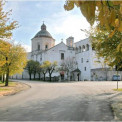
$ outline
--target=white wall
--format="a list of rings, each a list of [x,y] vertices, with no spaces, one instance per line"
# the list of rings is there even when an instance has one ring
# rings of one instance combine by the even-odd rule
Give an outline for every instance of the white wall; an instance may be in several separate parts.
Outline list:
[[[37,37],[39,38],[34,38],[30,41],[32,41],[32,51],[34,51],[38,50],[38,43],[40,46],[40,50],[45,50],[45,45],[48,45],[48,48],[50,48],[54,46],[55,44],[55,40],[53,38],[43,37]]]
[[[90,72],[91,66],[91,54],[92,50],[91,45],[89,41],[89,39],[84,39],[86,40],[82,40],[76,43],[75,44],[75,48],[78,48],[78,53],[76,50],[76,59],[78,63],[78,68],[80,69],[81,73],[81,80],[91,80],[91,70]],[[88,50],[82,51],[84,49],[82,48],[84,44],[85,48],[88,43],[89,47],[89,50],[87,51]],[[79,48],[81,45],[81,51],[80,53]],[[85,68],[86,66],[86,70],[85,72]],[[83,58],[83,63],[82,61]]]

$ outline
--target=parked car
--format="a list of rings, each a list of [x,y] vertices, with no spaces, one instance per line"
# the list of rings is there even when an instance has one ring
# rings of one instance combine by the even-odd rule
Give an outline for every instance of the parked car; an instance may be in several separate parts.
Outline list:
[[[112,80],[114,81],[118,81],[116,80],[120,81],[120,75],[113,75]]]

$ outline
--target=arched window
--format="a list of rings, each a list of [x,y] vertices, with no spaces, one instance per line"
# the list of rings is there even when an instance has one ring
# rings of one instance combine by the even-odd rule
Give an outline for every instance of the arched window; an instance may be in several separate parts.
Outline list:
[[[83,44],[82,48],[82,52],[86,51],[85,50],[85,46]]]
[[[45,48],[45,50],[48,49],[48,45],[46,43]]]
[[[81,46],[79,46],[79,54],[81,51]]]
[[[38,44],[38,50],[40,50],[40,44]]]
[[[87,43],[86,47],[86,51],[90,50],[89,49],[89,45]]]

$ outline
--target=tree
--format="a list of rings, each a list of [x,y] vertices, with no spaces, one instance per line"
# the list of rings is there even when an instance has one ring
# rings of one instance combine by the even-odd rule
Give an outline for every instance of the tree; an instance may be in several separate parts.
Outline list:
[[[5,77],[5,70],[3,66],[6,64],[6,61],[5,56],[6,58],[8,51],[9,53],[9,49],[11,46],[11,44],[7,42],[0,40],[0,75],[2,76],[2,80],[4,83]]]
[[[65,6],[64,6],[66,10],[70,10],[74,8],[74,4],[75,5],[80,8],[80,9],[82,13],[86,18],[88,22],[92,25],[93,25],[96,20],[96,26],[93,30],[89,30],[91,31],[90,37],[91,35],[91,40],[94,48],[97,53],[98,58],[103,56],[105,63],[112,67],[115,66],[121,62],[122,58],[122,38],[121,40],[122,34],[122,1],[103,0],[99,1],[76,1],[78,0],[74,1],[67,0]],[[122,65],[120,65],[120,69],[122,66]]]
[[[36,73],[39,73],[40,65],[41,64],[37,61],[34,61],[34,65],[33,69],[34,79],[35,80]],[[40,77],[40,76],[39,75],[39,77]]]
[[[55,60],[53,63],[49,62],[49,64],[47,68],[47,70],[49,74],[50,82],[51,80],[53,71],[54,71],[57,65],[57,62]]]
[[[122,32],[122,19],[121,21],[122,15],[122,1],[103,0],[99,1],[94,0],[92,1],[82,1],[76,0],[70,1],[72,0],[66,0],[66,2],[64,6],[65,10],[71,10],[73,9],[75,5],[79,8],[80,8],[80,10],[90,24],[93,25],[96,19],[100,24],[102,27],[103,25],[108,29],[110,29],[111,26],[115,28],[115,30],[117,30],[121,32]],[[99,16],[98,17],[97,19],[95,15]]]
[[[45,82],[45,77],[47,72],[48,66],[49,68],[50,62],[48,61],[44,61],[42,65],[40,66],[42,70],[42,72],[44,76],[44,80]]]
[[[74,70],[76,67],[76,60],[74,58],[68,57],[68,58],[63,61],[62,60],[61,67],[60,66],[59,71],[65,71],[67,74],[68,80],[70,80],[70,72]]]
[[[108,65],[112,67],[114,67],[119,64],[121,64],[117,67],[119,68],[121,68],[122,66],[122,64],[120,63],[122,60],[122,41],[121,36],[122,38],[122,33],[118,31],[115,31],[114,35],[112,37],[108,37],[110,33],[106,28],[107,27],[102,26],[100,30],[97,28],[96,27],[94,31],[91,35],[91,38],[92,44],[96,52],[98,58],[101,57],[105,58],[104,59],[104,62]]]
[[[7,41],[5,40],[10,40],[12,36],[12,31],[18,27],[18,23],[19,22],[10,20],[9,15],[11,15],[11,10],[7,12],[4,12],[3,7],[5,4],[6,3],[2,1],[4,0],[0,0],[0,40]]]
[[[9,45],[5,51],[2,49],[5,47],[5,46],[2,48],[0,44],[0,64],[3,64],[1,65],[0,66],[0,70],[2,71],[0,71],[2,74],[6,74],[6,77],[5,86],[8,86],[8,82],[10,82],[8,80],[10,75],[13,75],[17,73],[21,73],[22,72],[24,67],[26,66],[27,56],[25,49],[20,45],[11,44],[7,42],[2,41],[0,41],[4,43],[3,44]],[[3,53],[2,51],[3,50]]]
[[[41,65],[43,76],[44,74],[44,80],[45,82],[45,78],[47,71],[49,74],[50,82],[51,80],[52,74],[55,69],[56,65],[57,67],[57,62],[55,60],[52,64],[50,61],[44,61],[42,65]]]
[[[4,78],[4,77],[6,71],[3,70],[5,70],[4,68],[6,63],[6,67],[8,65],[7,61],[8,57],[4,57],[6,56],[7,53],[8,55],[9,49],[11,46],[11,44],[7,42],[4,41],[10,41],[12,37],[12,31],[18,27],[18,25],[17,21],[10,20],[9,15],[11,14],[11,10],[7,12],[4,12],[3,8],[5,4],[6,3],[2,0],[0,0],[0,56],[1,58],[0,69],[2,68],[1,72],[3,73],[1,73],[3,76],[3,80]],[[8,75],[7,74],[7,78],[6,80],[8,80]],[[9,81],[6,81],[6,86],[7,84],[7,82]]]
[[[40,81],[41,78],[41,76],[42,70],[41,66],[40,64],[38,68],[37,66],[37,73]]]
[[[26,68],[25,68],[28,72],[30,79],[31,80],[32,79],[31,76],[33,74],[33,70],[35,65],[35,61],[31,60],[30,59],[27,63]]]

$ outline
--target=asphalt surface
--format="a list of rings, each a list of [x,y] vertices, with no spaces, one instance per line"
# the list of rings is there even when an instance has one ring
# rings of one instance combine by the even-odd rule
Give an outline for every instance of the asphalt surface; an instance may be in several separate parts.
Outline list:
[[[116,82],[85,82],[63,83],[44,83],[33,81],[35,82],[20,81],[28,84],[32,87],[31,88],[27,90],[11,96],[0,97],[0,121],[53,121],[104,121],[109,121],[114,120],[114,117],[111,109],[110,102],[110,97],[111,97],[116,93],[111,89],[116,88]],[[118,83],[120,84],[118,85],[122,87],[122,83]]]

